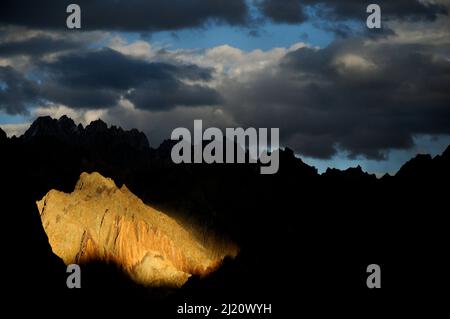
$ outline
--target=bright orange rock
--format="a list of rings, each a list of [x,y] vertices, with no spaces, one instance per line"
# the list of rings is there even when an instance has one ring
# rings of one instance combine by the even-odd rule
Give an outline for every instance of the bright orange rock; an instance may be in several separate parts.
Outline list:
[[[112,180],[97,173],[83,173],[71,195],[51,189],[37,204],[43,225],[54,253],[64,260],[65,264],[80,264],[92,261],[114,262],[125,270],[135,281],[148,286],[182,286],[192,274],[205,275],[217,268],[225,256],[235,257],[237,253],[236,245],[231,244],[218,247],[202,245],[194,236],[175,220],[145,204],[124,186],[119,189]]]

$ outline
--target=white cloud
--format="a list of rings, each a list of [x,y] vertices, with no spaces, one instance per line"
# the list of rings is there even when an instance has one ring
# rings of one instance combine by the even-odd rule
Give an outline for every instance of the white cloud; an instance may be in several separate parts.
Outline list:
[[[1,124],[0,126],[2,130],[6,133],[8,137],[16,136],[17,137],[21,136],[28,129],[31,124],[32,123],[22,123],[18,124]]]
[[[129,43],[126,40],[119,36],[114,36],[109,42],[108,47],[117,51],[123,54],[146,60],[150,60],[154,59],[157,54],[157,50],[153,48],[151,44],[147,41],[139,40]]]
[[[377,67],[373,62],[362,56],[351,53],[347,53],[337,57],[335,60],[335,65],[339,68],[337,69],[343,73],[349,70],[354,71],[368,71],[373,70]]]
[[[288,48],[275,48],[265,51],[258,49],[250,51],[246,51],[227,45],[223,45],[203,50],[178,50],[166,53],[177,60],[186,63],[193,63],[205,67],[212,67],[216,72],[217,79],[226,78],[230,78],[242,81],[255,72],[263,70],[275,65],[288,53],[303,47],[309,47],[304,43],[296,43]]]
[[[250,51],[245,51],[226,44],[206,49],[181,49],[171,50],[167,48],[155,46],[144,40],[138,40],[130,42],[120,36],[115,36],[108,42],[108,47],[113,49],[123,54],[141,59],[152,61],[165,61],[186,64],[195,64],[202,67],[214,68],[214,81],[210,83],[201,83],[215,87],[224,79],[238,79],[243,81],[256,72],[263,70],[275,65],[288,53],[304,47],[309,47],[309,45],[302,42],[296,43],[287,48],[279,47],[265,51],[258,49]]]

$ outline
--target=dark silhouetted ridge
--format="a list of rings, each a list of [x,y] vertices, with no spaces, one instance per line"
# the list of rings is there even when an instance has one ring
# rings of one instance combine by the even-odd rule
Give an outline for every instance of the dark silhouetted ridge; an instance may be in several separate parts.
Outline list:
[[[414,158],[405,163],[396,174],[396,177],[403,178],[424,178],[428,175],[431,174],[434,168],[434,161],[432,157],[428,154],[419,154]]]
[[[6,141],[7,139],[7,135],[0,127],[0,142]]]
[[[22,304],[48,305],[48,300],[54,300],[52,307],[59,304],[67,307],[67,300],[76,305],[95,304],[103,312],[105,308],[114,314],[121,307],[126,311],[140,307],[147,312],[161,306],[162,313],[156,318],[167,318],[176,315],[176,306],[188,301],[195,304],[248,303],[274,303],[273,309],[287,313],[273,318],[286,318],[298,312],[298,300],[314,311],[321,308],[334,309],[348,305],[378,306],[388,300],[396,302],[400,295],[408,300],[408,304],[422,302],[423,293],[439,299],[438,289],[448,285],[447,273],[450,265],[445,253],[448,249],[447,185],[450,178],[450,148],[440,156],[419,155],[407,162],[396,175],[379,179],[358,167],[345,170],[330,169],[320,176],[315,168],[307,165],[288,148],[280,151],[279,172],[273,175],[260,175],[259,164],[173,164],[170,154],[174,141],[165,141],[156,149],[150,148],[146,136],[137,130],[126,131],[97,119],[85,128],[65,116],[57,120],[48,117],[37,118],[24,136],[1,143],[6,138],[0,129],[0,156],[3,229],[1,233],[6,252],[1,255],[6,260],[3,289],[15,295]],[[82,269],[82,290],[68,290],[65,285],[67,276],[64,265],[51,251],[35,203],[51,190],[70,193],[82,172],[96,172],[115,181],[118,188],[124,185],[147,205],[164,212],[195,232],[196,239],[202,240],[212,231],[219,246],[223,239],[229,239],[241,248],[238,256],[206,278],[191,277],[184,287],[171,295],[157,294],[156,303],[148,290],[138,287],[106,265],[88,265]],[[367,265],[378,263],[382,270],[382,292],[366,289]],[[162,307],[167,302],[172,302],[171,307]],[[55,221],[61,218],[56,211]]]
[[[284,150],[280,150],[280,168],[279,170],[280,174],[300,175],[306,178],[317,177],[317,169],[304,163],[300,158],[296,157],[294,151],[287,146]]]
[[[113,148],[128,147],[140,151],[146,151],[150,149],[148,140],[144,133],[134,129],[127,131],[115,126],[108,127],[106,123],[99,119],[92,122],[84,128],[81,124],[75,125],[74,121],[66,116],[62,116],[58,121],[48,116],[37,118],[22,137],[24,141],[31,143],[44,139],[52,139],[69,145],[86,147],[91,148]]]
[[[323,176],[328,179],[340,180],[348,182],[363,182],[376,180],[376,176],[374,174],[370,174],[362,170],[361,166],[357,165],[359,166],[353,168],[349,168],[345,170],[340,170],[332,168],[327,169]]]
[[[442,157],[446,159],[446,160],[450,160],[450,146],[448,146],[446,150],[443,152]]]
[[[48,116],[37,118],[23,136],[24,140],[32,140],[37,138],[48,137],[57,137],[61,139],[69,138],[80,133],[80,132],[74,122],[66,116],[61,117],[59,120],[53,119]]]

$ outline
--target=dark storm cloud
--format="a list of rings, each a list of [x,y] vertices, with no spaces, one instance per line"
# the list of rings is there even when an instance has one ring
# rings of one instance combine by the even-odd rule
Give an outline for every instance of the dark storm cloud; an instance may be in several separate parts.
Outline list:
[[[83,45],[82,41],[78,41],[73,39],[56,39],[49,36],[39,36],[28,39],[15,41],[9,41],[0,43],[0,57],[11,57],[19,55],[37,56],[41,56],[50,53],[52,53],[79,48]]]
[[[418,0],[384,0],[374,1],[348,0],[344,1],[328,0],[288,0],[284,1],[276,0],[256,0],[263,13],[268,17],[276,22],[293,23],[297,23],[302,22],[314,16],[307,13],[313,11],[318,16],[328,20],[340,21],[345,20],[358,20],[365,21],[367,16],[366,9],[369,4],[376,3],[381,6],[384,19],[435,20],[439,14],[447,14],[447,8],[441,5],[435,4],[426,4]]]
[[[39,89],[36,83],[27,79],[13,68],[9,66],[4,67],[0,66],[0,110],[4,111],[9,114],[28,114],[27,107],[31,104],[38,102],[39,98]]]
[[[150,81],[147,82],[130,93],[126,96],[130,101],[144,109],[157,110],[162,110],[170,108],[177,105],[186,106],[218,105],[221,101],[221,96],[215,91],[206,87],[198,85],[186,85],[175,79],[169,77],[169,79]]]
[[[102,49],[95,51],[73,53],[62,56],[54,62],[40,63],[38,67],[42,74],[42,94],[50,101],[64,104],[76,108],[106,108],[115,106],[121,97],[126,97],[135,103],[136,108],[165,110],[180,105],[199,106],[217,104],[220,100],[219,94],[208,87],[196,84],[186,84],[183,80],[194,81],[207,81],[211,79],[211,70],[193,65],[179,65],[157,62],[149,62],[129,57],[111,49]]]
[[[42,85],[41,92],[45,99],[51,102],[63,104],[75,109],[80,108],[88,109],[89,108],[95,109],[112,107],[116,105],[122,95],[120,91],[105,88],[99,89],[95,89],[87,87],[70,86],[61,84],[50,80]]]
[[[10,25],[18,25],[41,29],[64,29],[66,25],[66,7],[72,3],[80,4],[82,15],[82,28],[89,30],[153,31],[181,29],[185,28],[200,27],[211,20],[232,25],[242,25],[246,23],[248,16],[247,7],[244,0],[150,0],[117,0],[113,1],[101,0],[80,0],[76,1],[50,0],[33,1],[29,0],[4,0],[1,5],[0,16],[0,23]]]
[[[335,18],[336,20],[347,19],[365,19],[367,15],[366,10],[367,6],[372,3],[376,3],[381,7],[383,16],[388,19],[409,19],[414,21],[419,20],[428,20],[432,21],[436,19],[439,14],[447,14],[447,10],[445,6],[437,4],[425,3],[419,0],[386,0],[372,1],[350,0],[345,1],[321,0],[307,0],[304,2],[314,5],[322,5],[327,9],[320,11],[326,18]]]
[[[352,20],[365,21],[367,16],[366,9],[372,1],[350,0],[346,1],[324,0],[251,0],[263,15],[262,19],[256,19],[251,13],[246,0],[119,0],[112,1],[103,0],[80,0],[75,2],[80,5],[82,13],[82,29],[87,30],[106,30],[148,32],[167,30],[174,31],[189,28],[203,27],[210,22],[223,23],[230,25],[245,26],[255,26],[265,18],[277,23],[299,24],[309,20],[315,21],[319,18],[328,23]],[[24,26],[33,29],[42,29],[65,30],[67,14],[66,7],[75,1],[63,0],[43,0],[38,2],[30,0],[4,0],[0,12],[0,25]],[[376,2],[382,7],[383,19],[388,20],[392,19],[409,20],[424,20],[433,21],[441,14],[448,14],[448,8],[444,5],[432,3],[425,3],[419,0],[380,0]]]
[[[298,0],[286,0],[282,1],[268,0],[264,0],[258,3],[260,8],[264,15],[270,19],[275,22],[288,23],[295,24],[304,22],[307,18],[304,12],[303,4]]]
[[[324,49],[302,48],[286,55],[277,69],[261,73],[258,77],[246,84],[244,90],[241,84],[228,83],[225,89],[229,107],[236,119],[245,125],[260,127],[281,127],[282,142],[286,145],[290,145],[303,155],[322,158],[328,158],[335,154],[337,147],[349,152],[350,156],[364,155],[369,158],[382,159],[384,152],[390,149],[405,149],[413,146],[413,137],[417,134],[450,134],[450,92],[447,87],[450,82],[450,62],[447,57],[433,54],[434,47],[423,45],[390,44],[374,43],[368,45],[362,40],[353,39],[338,42]]]
[[[41,63],[40,66],[44,70],[59,83],[69,86],[80,87],[88,87],[94,89],[101,88],[122,89],[130,89],[148,80],[163,80],[175,77],[183,79],[196,80],[204,80],[206,81],[211,79],[211,70],[192,65],[179,65],[157,62],[149,62],[124,55],[114,50],[107,48],[94,51],[88,51],[73,53],[60,57],[57,61],[49,63]]]

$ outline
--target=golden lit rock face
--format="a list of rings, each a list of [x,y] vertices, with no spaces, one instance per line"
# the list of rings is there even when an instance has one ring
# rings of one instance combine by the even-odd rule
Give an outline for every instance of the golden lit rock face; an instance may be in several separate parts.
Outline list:
[[[223,245],[219,248],[206,248],[189,232],[173,219],[145,204],[124,186],[119,189],[112,180],[97,173],[83,173],[71,195],[51,189],[37,204],[43,225],[54,253],[64,260],[65,264],[80,264],[92,261],[113,262],[122,267],[135,281],[148,286],[182,286],[192,274],[205,275],[217,268],[225,256],[236,256],[237,248],[233,245]]]

